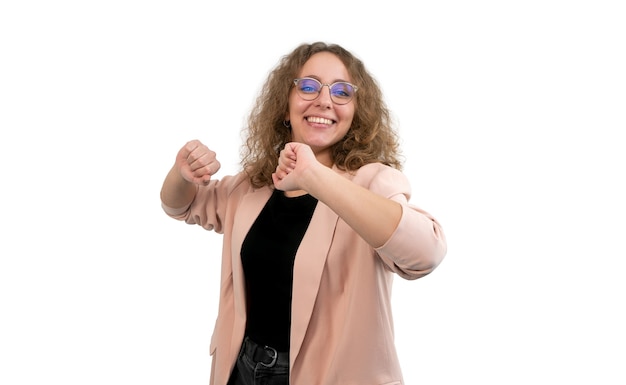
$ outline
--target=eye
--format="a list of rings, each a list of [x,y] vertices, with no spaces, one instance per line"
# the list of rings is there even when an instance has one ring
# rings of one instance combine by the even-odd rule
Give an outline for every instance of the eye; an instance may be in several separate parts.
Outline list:
[[[299,80],[298,83],[299,90],[304,93],[315,93],[319,92],[320,86],[319,82],[318,82],[313,79],[304,78]]]
[[[333,84],[331,89],[332,95],[341,98],[349,98],[353,95],[354,91],[353,87],[348,83],[343,82],[339,82],[334,84]]]

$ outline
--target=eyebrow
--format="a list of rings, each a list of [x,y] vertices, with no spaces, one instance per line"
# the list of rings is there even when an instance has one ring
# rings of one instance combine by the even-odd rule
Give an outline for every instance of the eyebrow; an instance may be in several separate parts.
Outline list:
[[[321,84],[322,82],[322,81],[318,76],[314,75],[303,75],[302,78],[312,78],[319,81]],[[332,84],[338,82],[342,82],[351,83],[350,81],[343,79],[336,79],[332,81],[328,84]]]

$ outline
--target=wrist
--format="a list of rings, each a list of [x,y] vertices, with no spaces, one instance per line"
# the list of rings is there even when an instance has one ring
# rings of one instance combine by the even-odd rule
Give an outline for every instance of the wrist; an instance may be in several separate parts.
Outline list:
[[[321,163],[316,163],[316,164],[306,169],[306,170],[302,175],[302,188],[306,191],[311,195],[319,199],[320,190],[323,190],[324,186],[326,186],[328,182],[326,182],[330,176],[335,173],[330,168],[326,166]]]

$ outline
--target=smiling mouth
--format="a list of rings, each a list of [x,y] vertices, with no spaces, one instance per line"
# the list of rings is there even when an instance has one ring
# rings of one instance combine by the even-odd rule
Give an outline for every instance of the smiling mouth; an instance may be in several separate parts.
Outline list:
[[[319,117],[311,116],[306,118],[307,122],[312,123],[323,124],[330,125],[334,123],[334,121],[330,119]]]

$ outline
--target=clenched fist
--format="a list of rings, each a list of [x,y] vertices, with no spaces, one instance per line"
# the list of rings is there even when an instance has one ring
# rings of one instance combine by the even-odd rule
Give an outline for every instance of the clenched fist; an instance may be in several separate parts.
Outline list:
[[[176,163],[183,178],[188,181],[200,185],[207,185],[214,174],[217,173],[221,166],[219,162],[216,158],[216,153],[212,151],[205,145],[198,140],[193,140],[186,143],[179,151],[176,158]]]
[[[308,145],[302,143],[293,142],[285,144],[287,145],[281,150],[277,167],[275,173],[271,174],[275,187],[280,190],[287,191],[299,190],[300,189],[306,190],[306,183],[305,179],[309,170],[320,165],[315,156],[312,150]]]

